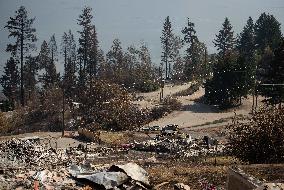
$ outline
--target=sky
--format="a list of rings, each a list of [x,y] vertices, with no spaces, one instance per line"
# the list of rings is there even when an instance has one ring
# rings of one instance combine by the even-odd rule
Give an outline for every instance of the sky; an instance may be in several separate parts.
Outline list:
[[[13,39],[8,39],[8,31],[4,27],[9,19],[9,17],[14,17],[16,11],[21,5],[25,6],[30,18],[35,17],[34,26],[37,30],[36,34],[38,39],[37,46],[38,51],[43,40],[49,40],[51,35],[55,34],[58,46],[60,44],[62,33],[71,29],[78,40],[78,35],[77,31],[81,29],[77,24],[77,19],[84,6],[89,6],[93,8],[93,12],[94,17],[93,22],[96,26],[100,47],[106,52],[110,49],[112,42],[115,38],[119,38],[124,49],[131,45],[138,45],[142,42],[146,43],[151,51],[152,59],[157,65],[160,61],[161,51],[160,37],[164,20],[169,15],[176,35],[182,36],[181,31],[187,22],[187,16],[196,26],[197,34],[200,40],[206,43],[209,53],[217,52],[212,42],[224,22],[225,17],[228,17],[232,24],[235,34],[240,33],[250,15],[255,21],[262,12],[273,14],[280,23],[284,25],[284,0],[0,0],[0,75],[3,70],[3,66],[9,56],[5,51],[7,44]],[[62,63],[58,63],[57,68],[62,69]],[[282,26],[282,33],[284,31]]]

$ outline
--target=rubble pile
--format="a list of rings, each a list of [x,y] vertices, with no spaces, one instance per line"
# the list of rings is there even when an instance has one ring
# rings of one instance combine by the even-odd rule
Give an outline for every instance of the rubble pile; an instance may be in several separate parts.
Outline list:
[[[190,136],[186,135],[173,136],[169,137],[165,136],[157,135],[156,138],[149,140],[141,142],[135,142],[133,146],[130,146],[134,149],[140,151],[150,151],[160,153],[166,153],[171,154],[177,157],[188,157],[186,158],[200,156],[221,154],[223,153],[225,149],[225,145],[221,144],[219,144],[215,141],[210,139],[211,140],[205,139],[192,139]]]
[[[27,138],[25,139],[13,139],[1,142],[0,143],[0,155],[1,153],[0,159],[5,161],[5,167],[10,167],[8,163],[12,163],[12,167],[19,166],[21,165],[26,167],[33,168],[41,166],[43,167],[48,165],[50,167],[57,165],[68,164],[70,156],[68,154],[67,150],[61,149],[56,150],[52,148],[46,144],[41,144],[39,138]]]
[[[101,166],[81,165],[74,165],[69,167],[69,171],[73,177],[79,180],[86,180],[93,183],[97,189],[137,189],[137,187],[142,190],[144,189],[146,190],[150,188],[149,176],[146,171],[135,163],[129,163],[121,165],[113,165],[110,167]]]
[[[117,153],[114,149],[105,147],[92,147],[80,144],[78,147],[72,147],[57,149],[52,148],[49,143],[42,143],[40,138],[33,137],[32,138],[12,139],[0,142],[0,187],[6,189],[64,189],[80,189],[87,185],[96,189],[130,189],[134,188],[143,189],[149,189],[150,185],[147,172],[135,163],[129,163],[122,165],[92,165],[97,158],[104,156],[110,156],[113,154]]]
[[[15,138],[10,140],[4,141],[0,143],[0,150],[1,158],[5,157],[6,158],[11,161],[16,161],[26,163],[31,163],[36,161],[41,155],[43,151],[43,147],[38,145],[37,139],[30,139],[26,140],[16,139]]]

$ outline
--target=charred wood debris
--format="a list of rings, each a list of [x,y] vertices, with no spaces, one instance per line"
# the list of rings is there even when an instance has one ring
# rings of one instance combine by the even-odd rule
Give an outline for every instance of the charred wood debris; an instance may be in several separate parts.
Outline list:
[[[35,136],[34,137],[16,138],[0,141],[0,187],[4,189],[84,189],[86,186],[92,189],[154,189],[150,183],[148,173],[141,167],[135,163],[138,160],[147,160],[150,162],[154,162],[163,157],[171,157],[179,159],[186,158],[191,158],[209,155],[223,155],[226,147],[216,140],[206,136],[198,139],[192,139],[190,135],[181,133],[174,134],[171,132],[166,134],[161,133],[156,135],[153,139],[140,142],[134,142],[127,144],[123,144],[119,147],[109,147],[92,142],[86,143],[82,143],[75,147],[59,148],[50,145],[50,139],[46,139]],[[183,186],[183,184],[177,184],[176,188]],[[97,161],[102,159],[104,162]],[[144,156],[148,154],[151,156]]]

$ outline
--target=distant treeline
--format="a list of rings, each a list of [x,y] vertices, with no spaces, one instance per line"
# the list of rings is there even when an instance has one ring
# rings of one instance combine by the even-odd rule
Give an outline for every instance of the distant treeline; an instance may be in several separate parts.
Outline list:
[[[250,93],[257,93],[266,96],[269,103],[274,104],[282,104],[284,97],[284,78],[283,37],[281,31],[280,24],[273,15],[262,13],[255,23],[250,16],[240,35],[235,35],[229,19],[225,18],[223,25],[213,42],[218,51],[217,54],[208,55],[206,45],[199,40],[194,24],[188,19],[180,35],[174,34],[172,24],[169,17],[165,18],[161,36],[162,53],[160,65],[152,62],[150,52],[146,44],[142,43],[139,47],[131,46],[124,50],[119,39],[115,39],[109,51],[105,54],[100,48],[95,25],[93,21],[92,11],[91,7],[84,7],[76,22],[80,27],[78,43],[75,41],[73,31],[65,31],[61,38],[60,45],[56,42],[54,33],[49,40],[44,39],[37,55],[35,44],[37,40],[36,30],[33,26],[35,18],[30,18],[24,6],[21,6],[15,13],[15,17],[10,17],[5,27],[9,32],[9,38],[13,38],[14,43],[8,44],[6,49],[11,55],[5,64],[4,73],[0,79],[4,94],[8,100],[9,109],[13,110],[17,106],[24,108],[33,105],[55,104],[62,101],[69,105],[73,102],[84,102],[83,108],[88,102],[86,96],[99,98],[92,102],[100,101],[101,97],[97,97],[96,94],[104,95],[99,91],[94,91],[93,85],[102,80],[106,86],[113,84],[128,92],[147,92],[157,90],[160,86],[162,80],[177,82],[195,81],[205,87],[205,98],[208,103],[218,105],[224,108],[241,104],[242,97],[246,97]],[[61,75],[55,68],[61,59],[64,65],[64,71]],[[57,105],[57,110],[52,112],[56,115],[60,110]],[[90,104],[87,109],[92,109]],[[56,96],[53,100],[50,96]],[[41,112],[42,116],[46,115]]]

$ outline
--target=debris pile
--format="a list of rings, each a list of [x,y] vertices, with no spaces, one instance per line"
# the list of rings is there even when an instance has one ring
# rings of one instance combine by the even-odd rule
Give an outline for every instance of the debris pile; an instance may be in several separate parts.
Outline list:
[[[135,163],[129,163],[122,165],[113,165],[107,169],[105,166],[99,167],[95,166],[95,167],[83,165],[78,166],[76,165],[70,166],[69,171],[74,178],[79,180],[87,180],[93,187],[101,189],[135,189],[137,186],[140,189],[145,189],[145,190],[150,188],[149,177],[146,171]]]
[[[181,134],[178,136],[169,136],[171,137],[161,135],[157,135],[156,138],[149,140],[141,142],[135,142],[133,146],[129,146],[136,150],[141,151],[149,151],[159,153],[166,153],[171,154],[177,157],[194,157],[208,155],[218,154],[222,154],[223,153],[225,149],[225,145],[221,144],[220,144],[215,140],[210,139],[210,142],[207,138],[201,139],[192,139],[189,135]]]
[[[93,165],[94,161],[101,156],[108,156],[111,154],[115,153],[114,149],[103,147],[89,147],[80,144],[78,147],[70,147],[63,149],[53,149],[50,145],[42,143],[40,138],[32,137],[34,138],[13,139],[0,142],[0,188],[9,189],[79,189],[87,185],[96,189],[131,189],[135,188],[140,189],[149,189],[150,187],[149,177],[146,171],[135,163],[131,163],[116,165]]]

